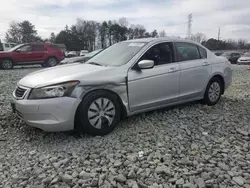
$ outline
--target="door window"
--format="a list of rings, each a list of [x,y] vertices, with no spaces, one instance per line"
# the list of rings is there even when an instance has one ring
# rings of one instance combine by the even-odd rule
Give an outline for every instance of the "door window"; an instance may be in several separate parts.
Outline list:
[[[45,47],[42,45],[33,45],[32,47],[32,51],[46,51]]]
[[[160,65],[166,64],[174,62],[174,58],[173,47],[172,43],[160,43],[150,48],[140,59],[141,60],[153,60],[155,62],[155,66]]]
[[[31,51],[32,47],[30,45],[27,45],[23,46],[19,48],[17,49],[22,52],[26,52]]]
[[[203,48],[199,46],[198,49],[199,47],[200,56],[202,59],[206,59],[207,57],[207,51]]]
[[[200,59],[200,55],[198,49],[199,48],[195,45],[190,43],[183,43],[181,42],[179,43],[180,42],[176,43],[176,47],[178,59],[180,61],[187,61],[191,60]]]

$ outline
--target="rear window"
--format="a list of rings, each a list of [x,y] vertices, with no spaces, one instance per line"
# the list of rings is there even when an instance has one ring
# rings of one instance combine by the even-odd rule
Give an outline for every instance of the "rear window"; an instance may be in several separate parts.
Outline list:
[[[60,48],[56,45],[50,45],[50,48],[54,50],[61,50],[61,48]]]

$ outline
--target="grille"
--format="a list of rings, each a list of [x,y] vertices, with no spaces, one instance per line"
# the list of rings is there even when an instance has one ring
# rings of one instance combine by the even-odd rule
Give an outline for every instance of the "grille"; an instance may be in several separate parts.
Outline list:
[[[26,89],[18,87],[17,87],[15,91],[15,96],[18,98],[23,98],[26,91]]]

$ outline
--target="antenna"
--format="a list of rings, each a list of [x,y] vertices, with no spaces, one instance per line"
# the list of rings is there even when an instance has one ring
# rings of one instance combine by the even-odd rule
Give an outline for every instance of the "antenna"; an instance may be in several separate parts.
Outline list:
[[[187,39],[191,39],[191,34],[192,30],[191,32],[192,24],[192,20],[193,22],[192,18],[192,14],[189,14],[188,17],[188,22],[187,35]]]

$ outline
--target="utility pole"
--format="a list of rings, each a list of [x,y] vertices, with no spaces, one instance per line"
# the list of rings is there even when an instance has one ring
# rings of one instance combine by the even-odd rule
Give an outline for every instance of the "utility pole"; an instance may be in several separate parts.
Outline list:
[[[220,39],[220,28],[219,26],[218,33],[218,42]]]
[[[188,22],[187,26],[188,24],[187,31],[187,37],[186,35],[187,39],[191,39],[191,34],[192,30],[191,32],[192,28],[192,20],[193,22],[192,18],[192,14],[189,14],[188,17]]]

